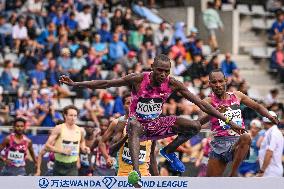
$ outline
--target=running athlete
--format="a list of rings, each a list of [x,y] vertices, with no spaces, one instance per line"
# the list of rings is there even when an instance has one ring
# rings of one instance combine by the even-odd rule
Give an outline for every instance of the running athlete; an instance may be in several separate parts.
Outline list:
[[[222,175],[228,163],[232,161],[232,169],[229,176],[237,176],[237,171],[240,164],[245,158],[248,154],[249,148],[250,150],[251,139],[248,133],[241,134],[236,132],[229,126],[221,120],[214,117],[210,117],[209,115],[204,115],[199,119],[201,124],[204,124],[210,121],[211,130],[212,130],[214,138],[211,143],[211,151],[209,155],[209,159],[207,171],[207,176],[213,177]],[[212,71],[209,76],[209,83],[213,93],[208,97],[205,100],[231,120],[237,124],[238,124],[240,128],[245,128],[240,107],[241,103],[253,109],[261,115],[271,120],[274,124],[278,124],[279,122],[276,117],[271,116],[268,112],[268,110],[261,105],[257,103],[244,94],[239,91],[231,92],[233,93],[226,92],[226,84],[227,80],[221,70],[217,69]]]
[[[127,138],[128,140],[128,136],[126,133],[126,127],[127,121],[129,114],[129,106],[131,102],[131,93],[125,93],[122,99],[124,107],[126,114],[117,119],[113,120],[105,133],[102,137],[102,141],[98,144],[100,144],[101,151],[106,152],[105,146],[105,142],[111,139],[110,144],[110,152],[111,156],[116,157],[118,163],[117,170],[117,176],[127,176],[133,169],[129,149],[128,143]],[[155,154],[155,147],[156,141],[146,141],[140,142],[139,166],[139,170],[142,176],[150,176],[149,168],[153,169],[151,170],[156,177],[158,175],[158,171],[156,159]],[[150,167],[149,166],[150,163]]]
[[[171,166],[176,170],[181,172],[185,172],[185,166],[174,153],[177,147],[199,132],[201,126],[199,121],[191,120],[178,116],[171,116],[161,117],[162,111],[162,107],[172,92],[179,92],[183,97],[199,106],[200,109],[210,115],[214,116],[228,124],[228,123],[238,132],[244,130],[228,119],[209,104],[193,94],[185,87],[183,83],[169,76],[171,65],[170,59],[165,55],[162,54],[155,57],[152,67],[153,72],[147,72],[130,74],[119,79],[107,80],[96,80],[80,82],[74,82],[67,76],[61,76],[59,81],[68,85],[76,87],[86,87],[94,89],[101,89],[113,87],[127,86],[130,88],[132,95],[127,130],[129,138],[129,148],[134,171],[129,174],[129,183],[133,184],[136,187],[141,187],[141,175],[139,171],[139,166],[140,140],[155,140],[164,138],[178,134],[177,138],[164,148],[160,150],[160,153],[171,162]]]
[[[54,154],[53,152],[49,152],[48,156],[47,168],[47,172],[43,175],[46,176],[52,176],[53,174],[54,163],[55,159]],[[42,160],[45,154],[48,153],[47,148],[46,150],[46,146],[44,146],[40,152],[37,159],[37,169],[35,175],[36,176],[40,176],[41,174],[41,168]]]
[[[36,165],[36,159],[32,145],[32,141],[25,135],[24,136],[25,130],[25,128],[26,120],[22,118],[16,118],[14,122],[14,132],[7,136],[0,145],[0,153],[5,147],[5,153],[4,157],[1,157],[2,161],[4,161],[5,165],[1,173],[1,175],[6,176],[22,176],[26,175],[25,165],[26,165],[25,161],[27,157],[27,152],[28,150],[31,156]]]
[[[70,105],[63,108],[64,119],[64,123],[56,126],[53,130],[46,143],[47,150],[55,153],[55,159],[53,173],[54,176],[78,176],[78,171],[77,164],[79,157],[79,150],[85,153],[90,153],[90,149],[85,144],[84,134],[84,130],[75,124],[77,119],[78,110],[74,105]]]
[[[92,176],[93,174],[93,169],[92,154],[90,154],[84,153],[80,151],[80,163],[81,165],[79,171],[79,176]],[[97,140],[99,132],[94,125],[90,126],[86,126],[84,127],[86,135],[85,136],[85,140],[86,146],[88,146],[91,150],[93,143],[94,145],[95,140]]]

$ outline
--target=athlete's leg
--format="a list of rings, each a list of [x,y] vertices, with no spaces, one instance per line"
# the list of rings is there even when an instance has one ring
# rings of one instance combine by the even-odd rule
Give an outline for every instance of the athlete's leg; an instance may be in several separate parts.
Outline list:
[[[200,122],[191,120],[181,117],[177,117],[177,119],[175,124],[172,129],[178,133],[178,136],[169,144],[164,148],[167,154],[168,153],[174,153],[177,148],[199,132],[201,128],[201,126]]]
[[[227,163],[225,163],[225,162],[215,158],[209,158],[208,164],[207,167],[207,171],[206,176],[209,177],[220,177],[223,175],[223,171],[224,172],[227,165]]]
[[[232,169],[230,175],[231,176],[237,176],[237,171],[239,167],[241,162],[245,159],[250,148],[251,142],[251,136],[250,138],[249,134],[245,133],[246,134],[241,135],[234,148],[234,152],[233,159]]]

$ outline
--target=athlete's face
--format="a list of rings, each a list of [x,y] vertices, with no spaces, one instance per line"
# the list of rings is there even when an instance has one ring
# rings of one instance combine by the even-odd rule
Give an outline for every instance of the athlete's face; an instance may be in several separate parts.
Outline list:
[[[170,73],[171,66],[170,62],[164,62],[160,61],[160,62],[155,63],[152,65],[153,73],[153,79],[154,79],[156,83],[160,84],[164,82],[164,81],[168,76]]]
[[[129,112],[129,108],[131,101],[131,96],[130,96],[125,99],[124,108],[127,113]]]
[[[17,121],[14,126],[14,132],[19,135],[20,135],[24,134],[25,130],[25,123],[22,121]]]
[[[212,72],[209,82],[210,86],[212,90],[216,95],[220,96],[224,94],[226,90],[226,79],[222,73],[223,72],[214,72],[213,74]]]
[[[64,115],[65,119],[65,122],[70,125],[72,125],[76,123],[77,119],[77,111],[73,109],[70,109],[66,112],[68,113]]]
[[[94,127],[85,127],[86,135],[92,135],[92,134],[94,131]]]
[[[104,119],[104,118],[100,120],[100,125],[101,133],[103,134],[107,129],[109,125],[109,123],[108,119]]]

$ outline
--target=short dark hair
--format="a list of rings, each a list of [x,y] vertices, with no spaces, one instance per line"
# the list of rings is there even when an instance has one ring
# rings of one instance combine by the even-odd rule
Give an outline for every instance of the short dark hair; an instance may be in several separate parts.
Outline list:
[[[63,108],[63,114],[66,115],[67,115],[69,109],[77,110],[76,111],[78,115],[79,111],[79,110],[76,106],[72,105],[69,105]]]
[[[157,55],[154,59],[154,64],[157,64],[161,62],[166,62],[170,63],[170,59],[167,55],[163,54],[161,54]]]
[[[127,91],[123,94],[122,99],[123,104],[125,104],[126,98],[130,97],[131,95],[131,93]]]
[[[212,70],[209,74],[209,80],[211,80],[212,74],[217,72],[221,72],[224,76],[224,78],[226,78],[224,73],[223,73],[222,69],[216,69]]]
[[[18,117],[16,118],[15,119],[13,125],[15,126],[17,122],[24,122],[22,123],[26,124],[26,119],[22,118],[23,117]]]

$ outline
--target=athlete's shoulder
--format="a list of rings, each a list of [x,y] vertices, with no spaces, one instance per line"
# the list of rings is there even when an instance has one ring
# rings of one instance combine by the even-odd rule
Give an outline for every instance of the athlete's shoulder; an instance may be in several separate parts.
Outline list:
[[[183,87],[184,85],[178,78],[171,76],[169,76],[169,82],[170,86],[174,88],[174,89],[178,89]]]
[[[236,96],[239,100],[242,100],[245,96],[246,98],[246,95],[240,91],[233,91],[232,94]]]
[[[143,71],[142,73],[132,73],[125,76],[123,78],[127,80],[136,80],[134,81],[141,79],[142,80],[144,76],[144,75]]]

